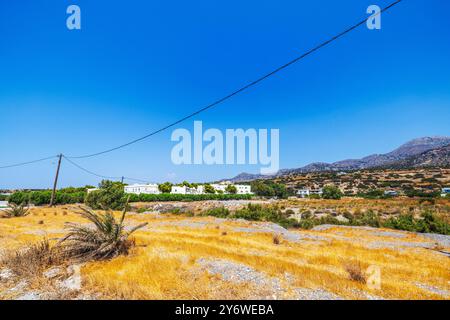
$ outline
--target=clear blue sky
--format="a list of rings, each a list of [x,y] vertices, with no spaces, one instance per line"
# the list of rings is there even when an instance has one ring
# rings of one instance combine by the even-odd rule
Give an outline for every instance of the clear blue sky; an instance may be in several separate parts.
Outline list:
[[[154,1],[23,0],[0,2],[0,166],[63,152],[68,155],[100,151],[146,134],[203,106],[278,66],[365,17],[367,5],[377,4],[382,7],[391,2],[386,0],[322,1],[210,1]],[[382,30],[373,32],[363,27],[246,92],[195,118],[209,128],[280,128],[280,166],[284,168],[299,167],[315,161],[329,162],[387,152],[412,138],[431,135],[450,135],[450,2],[443,0],[405,0],[382,17]],[[230,177],[243,171],[259,173],[259,166],[174,166],[170,159],[171,143],[171,130],[116,152],[78,162],[90,170],[107,175],[144,178],[157,182],[168,180],[204,181]],[[0,188],[51,187],[56,161],[47,162],[0,171]],[[65,162],[62,166],[60,186],[94,184],[100,180],[82,172]],[[82,31],[69,31],[66,27],[66,7],[71,4],[80,5],[82,12]],[[192,128],[193,122],[189,121],[177,127]]]

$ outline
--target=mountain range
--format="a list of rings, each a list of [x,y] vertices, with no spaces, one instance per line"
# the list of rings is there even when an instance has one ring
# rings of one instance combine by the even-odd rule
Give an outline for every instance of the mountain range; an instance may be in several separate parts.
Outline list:
[[[349,159],[330,163],[318,162],[312,163],[300,168],[288,169],[284,169],[271,176],[256,174],[242,173],[231,179],[232,182],[239,182],[260,179],[268,179],[290,174],[329,171],[350,171],[373,168],[409,168],[432,167],[450,167],[450,137],[446,136],[434,136],[432,137],[425,137],[414,139],[402,145],[396,149],[386,154],[373,154],[360,159]]]

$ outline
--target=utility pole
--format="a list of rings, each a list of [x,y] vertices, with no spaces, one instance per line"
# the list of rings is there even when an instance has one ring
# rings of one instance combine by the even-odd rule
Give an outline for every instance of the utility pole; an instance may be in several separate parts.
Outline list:
[[[56,191],[59,174],[62,157],[64,155],[60,154],[59,155],[59,156],[57,168],[55,177],[54,182],[51,198],[50,203],[50,207],[53,206],[55,198]]]
[[[122,176],[121,178],[121,182],[123,185],[124,180],[124,176]]]

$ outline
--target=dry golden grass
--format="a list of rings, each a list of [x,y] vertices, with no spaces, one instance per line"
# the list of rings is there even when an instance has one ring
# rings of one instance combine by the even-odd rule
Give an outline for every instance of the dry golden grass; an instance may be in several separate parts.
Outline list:
[[[254,227],[258,224],[235,221],[221,222],[210,217],[189,217],[164,215],[158,218],[152,215],[129,214],[128,225],[136,225],[143,222],[150,223],[145,229],[135,232],[136,246],[128,256],[122,256],[108,261],[87,263],[82,267],[83,290],[100,292],[104,298],[129,299],[243,299],[264,297],[270,294],[267,288],[256,287],[251,283],[241,283],[223,280],[219,275],[212,275],[196,262],[201,258],[228,260],[243,264],[270,277],[279,278],[286,291],[284,298],[294,297],[291,288],[321,288],[344,298],[364,299],[362,292],[387,299],[450,299],[421,287],[416,283],[450,292],[450,267],[449,258],[432,250],[420,248],[402,247],[369,249],[370,244],[382,241],[393,243],[407,242],[411,243],[430,242],[423,237],[411,234],[402,238],[378,235],[365,230],[335,227],[325,231],[291,231],[305,235],[325,237],[328,241],[307,241],[293,242],[276,235],[278,244],[274,244],[274,234],[243,231],[237,227]],[[0,250],[22,247],[45,236],[52,240],[64,235],[64,222],[86,223],[71,207],[52,208],[33,208],[30,215],[22,218],[0,219]],[[346,265],[359,260],[360,271],[364,272],[370,266],[377,266],[381,272],[381,290],[371,288],[363,283],[351,280]]]

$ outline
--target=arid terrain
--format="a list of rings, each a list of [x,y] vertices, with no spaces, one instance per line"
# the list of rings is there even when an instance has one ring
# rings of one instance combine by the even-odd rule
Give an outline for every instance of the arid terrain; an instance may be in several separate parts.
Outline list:
[[[148,204],[135,204],[125,222],[130,227],[148,221],[146,226],[133,234],[136,244],[127,255],[104,261],[93,261],[80,264],[64,264],[51,266],[36,273],[23,272],[19,276],[6,265],[0,266],[0,299],[450,299],[450,236],[423,234],[379,228],[321,225],[310,230],[286,229],[271,222],[256,222],[208,217],[197,215],[205,207],[223,205],[215,202],[194,202],[189,204],[173,203],[153,204],[147,209]],[[65,222],[87,223],[78,213],[79,205],[71,205],[52,208],[35,207],[27,217],[0,219],[0,252],[4,258],[14,250],[20,250],[28,244],[38,242],[47,237],[52,245],[66,233]],[[369,208],[390,214],[397,214],[402,211],[420,210],[418,200],[400,199],[383,200],[345,199],[339,200],[284,200],[277,205],[295,211],[332,212],[365,210]],[[442,200],[434,205],[444,215],[448,215],[449,203]],[[192,206],[174,213],[162,213],[183,206]],[[244,205],[233,200],[227,205],[237,207]]]

